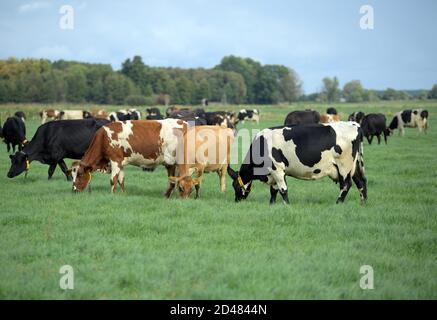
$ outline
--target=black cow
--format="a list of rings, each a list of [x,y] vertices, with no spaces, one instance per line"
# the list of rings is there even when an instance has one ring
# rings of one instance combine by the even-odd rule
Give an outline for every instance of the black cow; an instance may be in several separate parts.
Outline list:
[[[348,120],[349,121],[354,121],[360,124],[361,124],[361,122],[365,115],[363,112],[359,111],[357,112],[355,112],[349,115]]]
[[[180,119],[189,122],[194,122],[196,126],[203,125],[207,125],[206,116],[205,117],[205,112],[203,109],[199,108],[194,110],[188,109],[182,109],[174,111],[167,117],[169,118]]]
[[[377,137],[379,145],[381,141],[381,134],[384,136],[385,144],[387,144],[387,138],[390,134],[387,128],[386,123],[386,117],[380,113],[376,114],[372,113],[364,116],[361,122],[361,127],[363,131],[363,135],[367,138],[368,143],[371,144],[374,136],[378,136]]]
[[[30,163],[35,160],[49,165],[48,176],[50,180],[58,164],[68,179],[72,177],[68,174],[68,169],[63,158],[80,159],[85,153],[96,131],[105,124],[110,122],[105,119],[85,119],[81,120],[64,120],[49,122],[44,124],[39,127],[31,141],[22,150],[11,157],[11,166],[7,175],[10,179],[28,170]]]
[[[7,146],[7,152],[10,152],[12,146],[12,152],[15,152],[16,146],[18,146],[18,150],[22,150],[23,145],[27,143],[26,136],[26,129],[25,124],[21,118],[16,116],[8,117],[3,126],[2,133],[4,141]]]
[[[285,203],[289,203],[287,187],[285,176],[292,176],[299,179],[313,180],[328,176],[340,185],[340,192],[336,203],[343,202],[352,184],[353,179],[358,189],[363,203],[367,198],[367,186],[364,171],[362,144],[362,132],[360,126],[353,122],[335,122],[327,124],[315,124],[264,129],[254,139],[239,171],[237,172],[228,167],[228,173],[233,180],[233,186],[235,193],[235,201],[246,199],[251,190],[253,180],[259,180],[270,185],[270,204],[274,203],[278,192],[280,193]]]
[[[331,107],[327,108],[326,112],[327,114],[336,115],[338,114],[336,109],[334,107]]]
[[[310,110],[307,110],[303,111],[295,111],[291,112],[287,115],[285,120],[284,123],[285,126],[295,125],[310,124],[316,124],[320,122],[320,114],[316,111]]]
[[[162,120],[163,118],[163,116],[161,114],[159,109],[157,108],[147,108],[146,111],[147,116],[146,117],[147,120]]]
[[[25,123],[26,119],[26,117],[25,113],[21,111],[16,111],[14,115],[19,118]]]
[[[391,131],[392,133],[395,129],[399,129],[399,134],[404,135],[404,127],[410,127],[414,128],[417,127],[420,133],[424,130],[425,134],[428,127],[428,117],[429,115],[427,110],[419,109],[410,109],[408,110],[404,110],[400,112],[396,113],[389,126],[390,133]]]

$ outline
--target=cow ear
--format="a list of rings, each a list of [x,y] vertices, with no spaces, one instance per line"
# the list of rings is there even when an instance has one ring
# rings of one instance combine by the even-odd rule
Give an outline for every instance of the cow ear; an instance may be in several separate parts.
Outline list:
[[[228,174],[233,180],[237,179],[238,175],[238,172],[234,171],[229,165],[227,169]]]

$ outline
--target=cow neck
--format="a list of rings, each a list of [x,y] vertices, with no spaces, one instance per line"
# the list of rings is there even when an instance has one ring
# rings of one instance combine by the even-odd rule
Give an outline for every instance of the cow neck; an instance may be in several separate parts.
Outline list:
[[[239,171],[239,176],[241,177],[243,184],[245,184],[249,183],[253,180],[256,180],[254,175],[253,173],[253,169],[254,171],[253,165],[249,164],[242,164]]]

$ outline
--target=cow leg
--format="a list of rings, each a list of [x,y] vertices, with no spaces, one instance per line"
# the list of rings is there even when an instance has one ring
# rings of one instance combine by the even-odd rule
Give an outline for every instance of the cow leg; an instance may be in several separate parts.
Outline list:
[[[66,164],[63,159],[58,162],[58,166],[60,167],[62,171],[65,175],[68,181],[71,181],[72,179],[72,178],[71,174],[69,174],[67,165]]]
[[[367,135],[367,139],[370,146],[373,140],[373,135],[369,135],[368,137]]]
[[[49,165],[48,174],[48,179],[50,180],[52,177],[56,168],[57,164],[55,163],[56,164],[51,164]]]
[[[351,187],[352,183],[351,178],[349,173],[346,178],[344,178],[340,175],[339,174],[340,189],[340,193],[337,199],[336,203],[343,203]]]
[[[383,132],[385,144],[387,144],[387,134],[385,130],[383,131],[385,132]]]
[[[367,199],[367,180],[363,173],[361,168],[357,168],[355,173],[353,177],[353,180],[358,189],[360,193],[361,203],[364,203]]]
[[[276,201],[277,196],[278,192],[279,191],[277,186],[275,185],[271,185],[270,188],[270,193],[271,197],[270,200],[270,204],[274,204]]]
[[[169,181],[169,184],[167,189],[164,195],[165,195],[166,198],[169,198],[171,195],[175,187],[175,184]],[[166,166],[168,177],[173,176],[175,176],[176,166],[174,165],[172,166]]]
[[[200,197],[200,189],[201,181],[203,176],[204,170],[202,169],[198,169],[197,174],[197,178],[199,181],[199,183],[195,185],[195,189],[196,193],[195,198],[196,199]]]
[[[125,179],[124,170],[122,169],[121,168],[118,176],[118,183],[120,184],[121,192],[125,192],[125,188],[124,179]]]
[[[285,179],[285,175],[284,171],[280,169],[276,169],[271,172],[271,175],[274,181],[276,182],[277,188],[282,197],[285,204],[289,204],[288,192],[288,188]]]
[[[218,173],[220,180],[220,190],[222,193],[225,192],[226,186],[226,180],[227,166],[226,166],[222,168],[218,171]]]
[[[119,175],[121,170],[120,166],[117,162],[113,161],[110,161],[111,167],[111,181],[110,179],[111,187],[111,192],[113,193],[115,192],[118,181]]]
[[[7,145],[7,152],[10,153],[11,146],[8,142]]]
[[[381,141],[381,139],[380,134],[377,135],[378,145],[380,145]]]

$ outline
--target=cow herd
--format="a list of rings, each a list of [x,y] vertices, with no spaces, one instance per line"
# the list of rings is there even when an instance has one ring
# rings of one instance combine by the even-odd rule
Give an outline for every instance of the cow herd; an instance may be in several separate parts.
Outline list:
[[[364,136],[370,145],[375,135],[380,144],[382,135],[386,143],[389,135],[397,128],[403,136],[405,127],[416,127],[425,133],[428,126],[428,111],[421,109],[405,110],[396,114],[388,127],[385,115],[378,113],[365,114],[361,111],[353,113],[343,122],[334,107],[321,114],[314,110],[294,111],[287,115],[283,126],[264,129],[255,136],[238,171],[231,168],[231,153],[236,133],[236,125],[248,120],[259,123],[259,111],[243,109],[236,113],[224,111],[208,112],[200,108],[194,109],[174,106],[167,109],[164,117],[158,108],[147,108],[144,121],[140,112],[135,109],[129,109],[108,113],[104,110],[85,111],[79,110],[62,110],[47,109],[40,113],[42,124],[29,142],[26,138],[26,116],[22,111],[7,119],[0,131],[0,135],[7,145],[7,151],[15,153],[10,155],[11,165],[7,177],[12,178],[29,171],[31,163],[35,160],[48,165],[48,178],[51,178],[58,165],[68,180],[72,180],[72,191],[81,192],[89,186],[93,173],[98,172],[110,174],[111,192],[115,192],[118,186],[125,192],[125,165],[132,165],[152,171],[158,166],[165,166],[167,173],[167,187],[164,194],[168,199],[176,189],[180,197],[186,199],[195,189],[195,197],[199,198],[204,172],[216,172],[219,178],[220,191],[225,192],[226,174],[231,177],[236,202],[246,199],[251,191],[253,181],[261,181],[270,186],[270,204],[275,203],[278,192],[285,203],[289,203],[287,183],[284,177],[289,176],[305,180],[315,180],[327,176],[340,185],[340,193],[337,198],[337,203],[344,201],[352,184],[356,185],[363,203],[367,198],[367,180],[364,173],[363,148]],[[70,169],[65,165],[64,158],[76,159]]]

